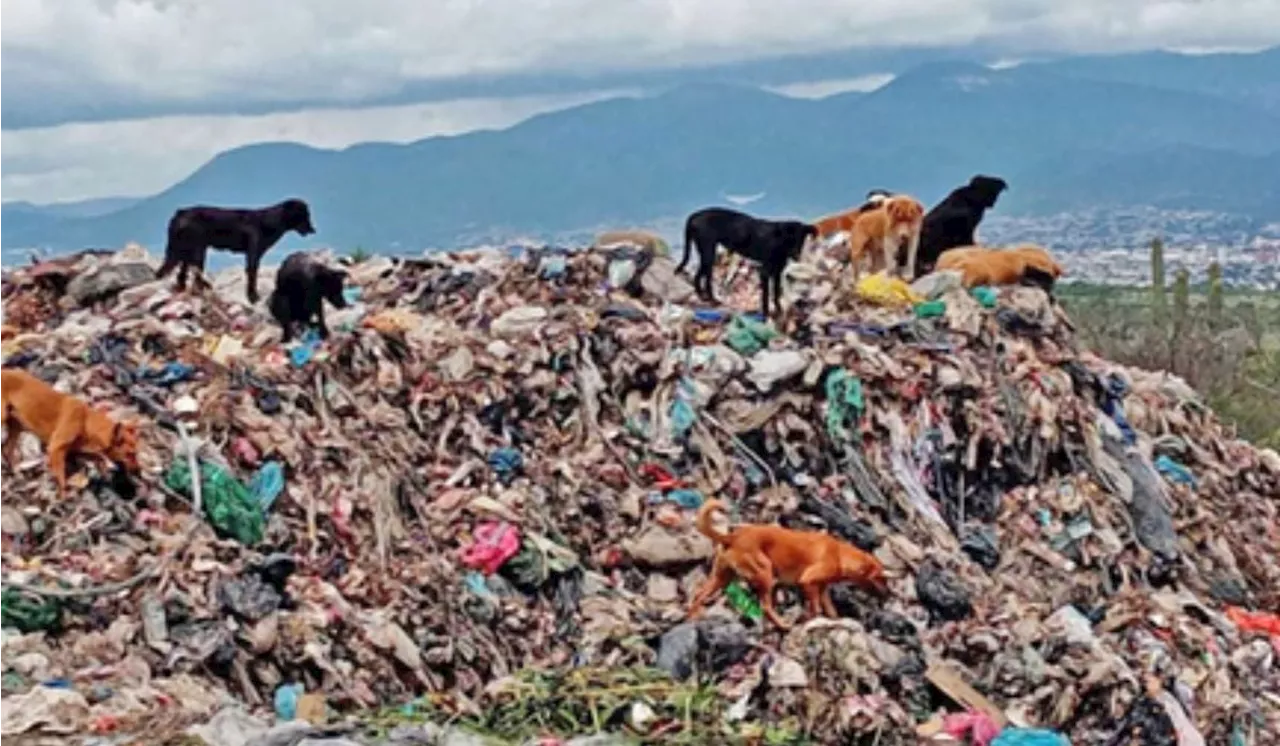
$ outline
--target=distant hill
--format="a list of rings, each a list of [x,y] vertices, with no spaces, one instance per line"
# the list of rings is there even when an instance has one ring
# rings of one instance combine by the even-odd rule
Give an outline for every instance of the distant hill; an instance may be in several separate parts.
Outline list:
[[[36,245],[62,250],[137,241],[158,249],[171,211],[189,204],[262,205],[296,195],[312,202],[318,242],[339,248],[412,251],[527,235],[558,236],[605,226],[669,220],[733,194],[764,194],[749,207],[758,214],[811,216],[855,203],[873,186],[909,191],[931,204],[976,172],[1004,175],[1012,187],[997,209],[1008,214],[1037,214],[1119,203],[1224,210],[1262,220],[1280,220],[1276,166],[1280,152],[1280,115],[1267,106],[1275,86],[1256,70],[1277,65],[1276,49],[1255,55],[1154,55],[1062,60],[995,71],[973,63],[930,63],[911,69],[877,91],[807,101],[729,85],[687,85],[651,98],[609,100],[538,116],[506,130],[433,138],[405,145],[365,144],[334,152],[286,143],[259,144],[224,152],[171,189],[104,215],[72,217],[5,211],[3,241],[5,248]],[[1212,82],[1238,68],[1239,88],[1218,92]]]

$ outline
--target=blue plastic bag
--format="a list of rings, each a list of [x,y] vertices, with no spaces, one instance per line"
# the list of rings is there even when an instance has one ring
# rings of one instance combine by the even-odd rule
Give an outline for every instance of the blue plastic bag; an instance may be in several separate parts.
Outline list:
[[[284,721],[290,721],[296,719],[298,699],[305,691],[304,685],[298,683],[283,684],[277,688],[274,694],[274,707],[277,717]]]
[[[1005,729],[991,742],[990,746],[1071,746],[1069,739],[1063,734],[1051,730],[1035,728],[1017,728],[1011,727]]]
[[[272,460],[265,463],[255,475],[249,486],[254,498],[260,506],[264,514],[268,512],[276,499],[284,488],[284,474],[282,465],[276,461]]]

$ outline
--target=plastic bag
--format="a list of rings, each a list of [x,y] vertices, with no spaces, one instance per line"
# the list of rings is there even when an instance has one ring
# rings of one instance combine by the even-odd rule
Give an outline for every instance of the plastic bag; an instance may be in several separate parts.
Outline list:
[[[826,414],[825,421],[828,434],[836,441],[843,441],[853,436],[849,428],[856,425],[865,410],[865,402],[861,380],[850,372],[842,369],[831,373],[825,382],[826,404]]]
[[[883,273],[878,273],[862,277],[858,282],[855,288],[855,292],[860,299],[879,305],[891,307],[898,307],[919,304],[926,299],[914,292],[906,282],[898,278],[890,277]]]
[[[243,544],[252,545],[261,541],[265,527],[265,518],[259,503],[251,491],[222,468],[203,461],[200,465],[203,508],[206,516],[219,534],[234,537]],[[188,496],[192,496],[192,477],[186,458],[177,458],[165,476],[165,483],[169,488]]]
[[[768,324],[753,319],[746,315],[741,314],[734,317],[730,322],[723,337],[723,342],[728,346],[741,355],[748,356],[754,355],[765,347],[769,341],[778,336],[778,332]]]
[[[946,621],[959,621],[971,615],[972,607],[968,590],[955,575],[944,569],[934,561],[930,560],[923,563],[917,572],[915,580],[917,595],[932,619]]]
[[[922,319],[929,318],[936,318],[945,315],[947,307],[945,301],[940,299],[936,299],[923,302],[915,305],[913,311],[915,316]]]
[[[991,742],[991,746],[1072,746],[1070,742],[1065,735],[1051,730],[1035,728],[1017,728],[1011,727],[1005,729]]]

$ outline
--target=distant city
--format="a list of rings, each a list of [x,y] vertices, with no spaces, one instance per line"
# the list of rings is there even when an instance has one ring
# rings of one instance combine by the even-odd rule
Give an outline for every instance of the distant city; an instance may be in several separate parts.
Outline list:
[[[1188,269],[1192,284],[1205,281],[1209,265],[1216,260],[1222,265],[1224,282],[1234,288],[1258,290],[1280,290],[1280,223],[1261,224],[1251,219],[1214,212],[1138,208],[1112,211],[1093,210],[1032,217],[1012,217],[990,214],[978,230],[983,243],[998,245],[1032,243],[1045,246],[1057,252],[1070,275],[1063,281],[1122,286],[1146,285],[1151,282],[1149,245],[1157,235],[1164,241],[1166,273],[1170,280],[1179,269]]]

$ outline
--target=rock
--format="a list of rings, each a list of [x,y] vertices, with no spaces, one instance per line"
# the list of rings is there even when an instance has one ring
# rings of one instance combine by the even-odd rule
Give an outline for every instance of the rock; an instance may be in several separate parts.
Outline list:
[[[711,541],[691,529],[678,534],[658,526],[652,526],[634,538],[623,543],[623,548],[632,559],[641,564],[662,568],[702,562],[711,558],[715,552]]]
[[[685,679],[693,674],[699,646],[699,633],[696,623],[683,623],[667,631],[661,638],[655,666],[667,672],[676,679]]]
[[[741,660],[750,647],[746,628],[737,623],[712,620],[704,620],[696,623],[688,622],[677,625],[662,636],[655,665],[678,679],[686,679],[697,670],[720,672]]]

